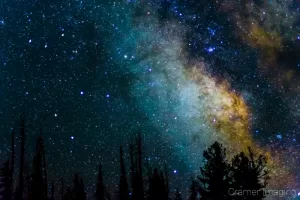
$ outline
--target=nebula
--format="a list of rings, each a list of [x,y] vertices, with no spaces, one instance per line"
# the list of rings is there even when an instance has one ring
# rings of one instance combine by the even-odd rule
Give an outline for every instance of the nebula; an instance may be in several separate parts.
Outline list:
[[[183,39],[186,27],[175,22],[160,24],[156,16],[150,12],[135,22],[135,27],[125,34],[122,45],[133,51],[126,54],[125,59],[129,60],[124,67],[136,77],[131,88],[131,93],[140,109],[146,114],[150,121],[163,136],[165,140],[176,146],[175,153],[185,157],[185,162],[196,172],[200,163],[202,151],[214,141],[221,141],[227,147],[229,158],[241,151],[247,152],[250,146],[255,152],[268,156],[272,179],[269,186],[272,188],[295,187],[295,176],[288,166],[282,166],[285,158],[281,152],[275,152],[267,146],[263,146],[252,137],[252,111],[241,93],[235,90],[226,79],[210,74],[212,65],[203,59],[198,57],[193,60],[188,55],[185,48]],[[252,35],[249,36],[249,40],[263,48],[278,48],[279,43],[274,43],[271,36],[258,27],[254,29],[252,25]],[[128,35],[134,36],[134,43],[128,39]],[[287,181],[282,184],[277,182],[283,178]],[[253,38],[259,38],[256,42]]]
[[[258,50],[261,55],[259,61],[259,65],[264,74],[273,84],[277,84],[281,87],[283,87],[286,92],[295,90],[299,92],[297,77],[299,73],[297,67],[299,62],[295,53],[299,47],[299,30],[298,20],[299,16],[298,9],[295,9],[297,2],[291,0],[289,1],[243,1],[235,2],[227,0],[217,2],[220,10],[228,14],[235,25],[236,31],[242,41],[251,45]]]

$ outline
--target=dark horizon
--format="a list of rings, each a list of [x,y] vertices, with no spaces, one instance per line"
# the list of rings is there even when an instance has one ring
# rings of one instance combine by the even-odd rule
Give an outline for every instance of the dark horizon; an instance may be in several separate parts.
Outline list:
[[[221,143],[216,141],[203,152],[203,165],[199,169],[199,173],[186,179],[190,183],[190,187],[180,191],[181,186],[174,184],[169,172],[168,163],[166,162],[157,166],[151,163],[144,151],[144,142],[141,131],[134,135],[130,142],[126,142],[129,146],[128,152],[124,151],[123,145],[119,145],[119,174],[114,177],[119,179],[117,186],[117,190],[113,190],[105,182],[106,171],[104,171],[101,162],[99,165],[94,188],[86,186],[84,182],[84,177],[77,172],[73,173],[72,182],[66,181],[67,173],[60,177],[49,176],[52,164],[47,162],[47,147],[45,147],[42,129],[36,140],[34,156],[26,159],[27,148],[26,143],[27,134],[25,117],[22,116],[19,133],[20,142],[15,146],[16,135],[13,129],[11,133],[11,141],[10,156],[2,165],[0,169],[0,200],[7,200],[87,200],[91,199],[100,200],[109,200],[113,199],[124,200],[181,200],[185,199],[194,200],[208,200],[229,199],[234,200],[243,198],[250,199],[262,199],[279,195],[274,191],[268,192],[268,181],[272,178],[270,175],[270,169],[267,164],[267,156],[255,153],[249,146],[248,152],[241,152],[237,154],[231,159],[227,156],[227,152]],[[280,197],[295,197],[299,196],[297,192],[289,193],[279,194]],[[15,151],[19,145],[19,154]],[[32,165],[28,164],[30,159],[32,159]],[[19,160],[19,165],[14,163]],[[175,169],[174,174],[179,173]]]

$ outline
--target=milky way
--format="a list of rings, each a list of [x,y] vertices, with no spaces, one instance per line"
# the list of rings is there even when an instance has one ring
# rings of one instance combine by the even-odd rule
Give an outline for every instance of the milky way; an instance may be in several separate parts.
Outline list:
[[[241,150],[247,151],[248,146],[254,148],[255,150],[268,156],[273,175],[273,181],[270,185],[273,187],[278,186],[277,178],[284,178],[294,184],[293,178],[289,179],[286,174],[293,173],[285,168],[278,169],[285,158],[281,153],[275,152],[267,145],[253,139],[251,131],[253,121],[251,111],[241,91],[233,89],[228,81],[220,76],[213,77],[210,73],[212,63],[199,56],[192,58],[188,56],[183,41],[187,27],[178,23],[170,21],[159,24],[157,18],[150,8],[147,8],[143,16],[134,19],[136,23],[133,29],[126,33],[124,38],[125,44],[120,45],[129,49],[122,59],[128,60],[125,66],[138,78],[135,80],[131,89],[138,105],[158,130],[165,140],[169,141],[173,144],[178,144],[183,143],[186,145],[177,145],[181,148],[174,148],[173,153],[178,153],[185,158],[190,157],[184,160],[192,170],[197,170],[199,163],[194,160],[201,160],[201,153],[212,141],[217,140],[224,142],[228,147],[230,152],[235,153]],[[208,53],[214,53],[217,47],[203,47]],[[127,41],[129,35],[134,35],[134,44],[130,47],[132,40]],[[250,93],[253,91],[244,88],[243,93]],[[278,132],[277,139],[281,139],[282,135]],[[289,186],[286,183],[280,187]],[[256,133],[260,132],[256,129]]]
[[[300,48],[299,3],[295,1],[220,1],[208,0],[200,1],[130,1],[27,1],[23,3],[16,1],[5,1],[1,3],[0,20],[1,39],[0,60],[0,86],[1,102],[0,107],[1,131],[1,156],[7,156],[9,144],[8,140],[11,128],[17,127],[19,114],[25,112],[27,116],[28,139],[34,138],[42,127],[48,154],[50,180],[67,172],[80,171],[85,177],[90,195],[94,185],[96,165],[102,163],[107,174],[105,180],[111,190],[115,190],[118,167],[117,150],[121,143],[127,148],[128,142],[137,131],[142,131],[145,143],[145,162],[161,166],[167,161],[173,188],[180,186],[184,192],[189,185],[189,177],[197,174],[202,163],[202,151],[216,140],[221,141],[226,147],[230,156],[250,147],[268,157],[272,177],[269,188],[297,188],[300,182],[298,176],[299,132],[299,102]],[[32,141],[28,140],[28,161],[33,149]]]

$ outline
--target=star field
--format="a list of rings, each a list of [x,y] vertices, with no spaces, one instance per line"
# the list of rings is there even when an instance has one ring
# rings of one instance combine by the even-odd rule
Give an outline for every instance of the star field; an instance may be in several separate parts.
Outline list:
[[[120,144],[127,148],[132,135],[141,130],[145,145],[145,162],[155,165],[162,165],[167,161],[172,187],[181,187],[183,192],[189,185],[189,177],[196,174],[202,163],[202,151],[216,140],[221,141],[232,155],[250,146],[257,152],[267,155],[272,177],[269,187],[274,188],[298,188],[300,181],[298,175],[299,171],[300,91],[299,85],[300,69],[300,32],[299,15],[300,3],[294,0],[260,1],[205,0],[200,2],[193,0],[106,0],[56,0],[32,1],[3,0],[0,6],[0,96],[0,144],[0,157],[8,156],[11,129],[18,127],[20,113],[26,112],[27,146],[27,159],[30,160],[34,149],[34,139],[42,128],[47,154],[47,161],[51,180],[77,171],[84,176],[89,196],[94,188],[97,165],[101,163],[106,174],[105,181],[111,191],[117,190],[118,150]]]

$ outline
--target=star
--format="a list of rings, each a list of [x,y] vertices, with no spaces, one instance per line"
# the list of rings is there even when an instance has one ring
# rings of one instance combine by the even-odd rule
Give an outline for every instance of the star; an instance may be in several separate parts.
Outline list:
[[[215,50],[215,47],[210,47],[206,50],[211,53],[212,52]]]
[[[282,139],[282,135],[280,134],[279,134],[275,136],[279,139]]]

